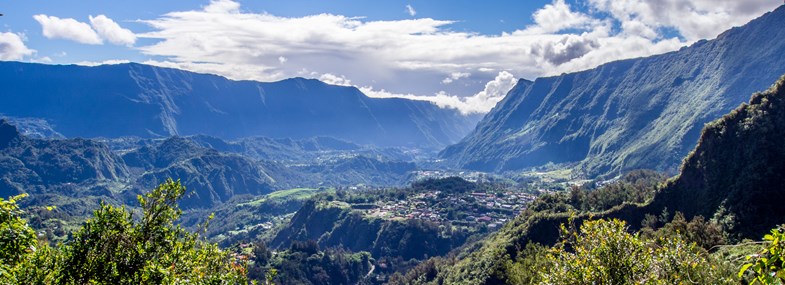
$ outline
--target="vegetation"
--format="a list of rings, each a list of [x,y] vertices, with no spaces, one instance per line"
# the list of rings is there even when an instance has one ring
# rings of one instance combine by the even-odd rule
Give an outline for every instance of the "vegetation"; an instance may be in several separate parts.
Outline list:
[[[316,242],[312,241],[300,242],[295,240],[289,249],[277,252],[274,256],[262,242],[254,246],[253,251],[252,263],[249,267],[249,277],[259,280],[265,280],[269,277],[276,284],[284,285],[293,284],[356,284],[370,275],[374,269],[373,260],[368,252],[353,253],[341,248],[332,248],[321,250]]]
[[[687,243],[679,234],[652,240],[643,239],[637,234],[629,234],[625,222],[614,219],[606,220],[585,221],[580,227],[580,231],[569,230],[562,225],[563,237],[559,243],[551,249],[547,255],[547,266],[539,268],[543,271],[540,284],[733,284],[732,274],[715,265],[706,252],[694,244]]]
[[[782,226],[771,230],[771,233],[764,236],[766,247],[757,253],[747,257],[748,262],[742,266],[738,274],[740,278],[745,278],[751,284],[785,284],[785,230]]]
[[[20,217],[21,212],[15,205],[15,198],[2,202],[3,248],[12,249],[3,253],[3,264],[1,280],[4,284],[218,284],[248,284],[244,264],[233,259],[215,245],[202,240],[198,233],[190,233],[174,223],[182,213],[176,204],[186,191],[184,186],[170,179],[145,195],[137,197],[141,208],[141,215],[137,220],[127,208],[103,204],[81,228],[72,234],[72,238],[65,243],[52,247],[44,242],[34,243],[34,233]],[[10,243],[5,242],[8,236],[19,236]]]
[[[738,259],[748,254],[751,249],[744,240],[758,237],[772,227],[784,222],[785,177],[785,131],[785,76],[769,90],[752,96],[749,105],[744,104],[729,114],[705,127],[696,148],[684,161],[679,175],[663,183],[633,183],[622,181],[594,189],[573,188],[569,193],[559,193],[540,197],[525,211],[496,233],[459,253],[457,258],[435,267],[440,271],[424,282],[455,284],[495,284],[509,282],[516,279],[535,280],[514,277],[522,271],[511,265],[529,258],[525,250],[528,244],[537,243],[547,246],[559,246],[560,236],[559,225],[600,219],[625,221],[631,236],[622,236],[630,246],[647,249],[653,244],[663,246],[670,244],[678,247],[684,245],[691,250],[675,255],[681,258],[704,258],[720,272],[728,272],[725,268],[739,269]],[[742,276],[749,279],[752,271],[759,276],[776,276],[778,269],[770,266],[777,263],[765,255],[777,251],[775,246],[772,251],[753,256]],[[728,275],[713,275],[719,277],[712,282],[722,283]],[[707,258],[700,250],[712,252]],[[563,247],[566,251],[574,254],[569,247]],[[766,239],[776,240],[776,236],[772,235]],[[660,278],[672,278],[666,273]],[[584,261],[591,262],[587,256]]]

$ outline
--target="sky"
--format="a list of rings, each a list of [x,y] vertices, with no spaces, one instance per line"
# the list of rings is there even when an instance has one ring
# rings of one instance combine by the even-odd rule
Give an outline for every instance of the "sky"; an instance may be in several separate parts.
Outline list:
[[[85,0],[80,1],[0,0],[0,60],[61,64],[95,65],[134,62],[220,75],[237,80],[275,81],[293,77],[315,78],[331,84],[355,86],[371,97],[396,97],[431,101],[444,108],[455,108],[466,114],[488,112],[520,78],[529,79],[588,69],[615,60],[653,55],[673,51],[702,39],[711,39],[729,28],[742,25],[782,4],[778,0],[558,0],[470,1],[466,0],[390,1],[337,0],[237,1],[228,0],[176,1],[145,0],[127,1]]]

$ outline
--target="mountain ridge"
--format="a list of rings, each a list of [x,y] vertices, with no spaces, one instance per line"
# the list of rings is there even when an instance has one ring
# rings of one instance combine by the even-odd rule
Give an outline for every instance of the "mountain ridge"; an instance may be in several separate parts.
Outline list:
[[[330,136],[361,144],[374,144],[380,146],[421,146],[435,148],[457,141],[472,128],[478,116],[463,116],[455,109],[443,109],[430,102],[393,98],[370,98],[354,87],[331,85],[314,79],[292,78],[275,82],[235,81],[216,75],[195,73],[134,63],[90,67],[71,65],[50,65],[14,62],[0,62],[0,82],[4,87],[0,97],[0,113],[12,117],[45,119],[66,137],[167,137],[173,135],[208,135],[228,139],[256,136],[303,138],[318,136]]]

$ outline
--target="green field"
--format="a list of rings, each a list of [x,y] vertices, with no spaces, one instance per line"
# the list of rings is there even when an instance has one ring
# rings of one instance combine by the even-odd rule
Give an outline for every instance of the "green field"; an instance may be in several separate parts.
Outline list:
[[[268,200],[278,200],[297,199],[302,200],[307,199],[317,194],[322,193],[333,192],[336,190],[332,188],[324,188],[320,189],[316,188],[294,188],[291,189],[276,191],[266,195],[259,199],[240,204],[237,206],[254,206],[263,203]]]

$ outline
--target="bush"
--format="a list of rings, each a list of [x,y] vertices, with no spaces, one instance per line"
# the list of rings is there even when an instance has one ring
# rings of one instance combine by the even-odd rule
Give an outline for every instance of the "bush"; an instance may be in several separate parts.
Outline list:
[[[38,251],[20,250],[12,252],[10,259],[19,261],[4,275],[3,284],[153,284],[248,284],[244,265],[237,263],[215,245],[205,242],[195,233],[190,233],[174,223],[182,213],[176,203],[186,191],[181,184],[170,179],[146,195],[138,197],[142,211],[141,220],[135,220],[126,208],[103,204],[83,226],[73,234],[69,241],[53,249],[45,244],[38,244]]]
[[[733,284],[732,274],[722,271],[701,248],[694,244],[688,244],[678,235],[652,240],[641,239],[638,234],[628,234],[626,224],[621,220],[605,220],[585,221],[578,231],[571,231],[562,226],[563,236],[561,242],[551,249],[547,256],[550,266],[546,267],[541,284]]]

